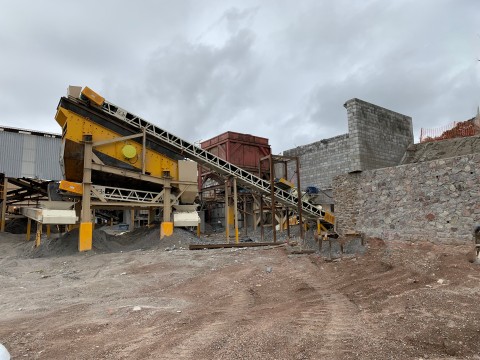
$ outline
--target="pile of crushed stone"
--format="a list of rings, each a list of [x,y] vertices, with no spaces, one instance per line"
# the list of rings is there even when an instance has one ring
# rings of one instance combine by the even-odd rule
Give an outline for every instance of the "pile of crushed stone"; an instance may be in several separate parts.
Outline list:
[[[158,225],[154,227],[146,227],[138,228],[130,232],[115,235],[107,233],[109,227],[96,229],[93,232],[92,250],[83,254],[126,252],[140,250],[158,250],[167,251],[187,249],[192,244],[228,243],[224,232],[219,232],[208,234],[202,234],[200,238],[196,236],[196,231],[182,228],[175,228],[172,236],[160,239],[160,231]],[[365,248],[361,243],[361,239],[356,239],[345,243],[340,239],[332,239],[327,242],[322,242],[322,249],[314,238],[313,228],[306,232],[304,241],[300,239],[299,226],[292,226],[289,240],[286,231],[277,231],[277,243],[288,242],[297,243],[299,248],[305,250],[312,250],[326,258],[336,258],[346,254],[364,254]],[[63,234],[56,234],[47,240],[44,232],[39,248],[33,247],[33,241],[25,243],[20,255],[31,258],[66,256],[79,255],[78,249],[79,231],[76,229]],[[255,232],[249,228],[246,235],[242,230],[239,239],[240,243],[257,242],[273,242],[273,235],[271,229],[265,229],[263,241],[258,227]],[[229,243],[233,243],[235,239],[231,235]],[[343,253],[340,248],[340,243],[344,243]],[[32,240],[34,239],[35,234],[32,230]]]
[[[180,228],[175,228],[172,236],[160,240],[160,232],[158,227],[149,228],[143,227],[118,235],[110,235],[101,229],[97,229],[93,231],[92,253],[105,253],[124,252],[138,250],[156,249],[165,250],[179,249],[183,248],[187,249],[189,244],[196,243],[200,243],[200,239],[193,232]],[[79,230],[75,229],[56,238],[42,238],[40,246],[36,248],[31,246],[26,247],[24,255],[31,258],[46,257],[65,256],[79,254],[78,250]]]

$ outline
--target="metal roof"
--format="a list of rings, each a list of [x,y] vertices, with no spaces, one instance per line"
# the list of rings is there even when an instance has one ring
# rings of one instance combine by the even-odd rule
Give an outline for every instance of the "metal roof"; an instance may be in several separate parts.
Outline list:
[[[25,130],[0,126],[0,172],[11,178],[36,178],[46,180],[58,180],[62,179],[62,173],[60,165],[61,136],[57,134],[52,134],[29,130]]]

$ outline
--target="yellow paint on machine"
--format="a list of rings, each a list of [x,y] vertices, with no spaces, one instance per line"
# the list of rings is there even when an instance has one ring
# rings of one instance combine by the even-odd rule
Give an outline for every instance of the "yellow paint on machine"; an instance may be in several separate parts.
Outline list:
[[[291,182],[283,178],[279,178],[281,179],[278,179],[277,184],[277,186],[279,182],[280,183],[284,185],[285,187],[289,188],[293,188],[294,186],[295,185]]]
[[[92,248],[93,229],[93,225],[92,222],[83,222],[80,224],[79,237],[78,248],[79,252],[91,250]]]
[[[86,98],[98,106],[102,106],[105,100],[102,96],[90,89],[89,87],[85,87],[82,91],[81,93],[82,97],[84,97]]]
[[[84,134],[91,134],[94,142],[117,139],[115,138],[123,137],[109,129],[64,108],[59,107],[55,119],[63,129],[63,138],[81,144]],[[142,169],[142,144],[132,140],[127,140],[94,147],[95,149],[111,157],[126,163],[140,170]],[[166,156],[151,149],[147,148],[145,159],[145,171],[153,176],[160,177],[164,177],[164,172],[168,172],[173,180],[178,180],[178,162]],[[125,154],[125,148],[129,149]]]
[[[160,238],[163,239],[164,237],[168,237],[172,235],[173,233],[174,226],[173,222],[162,222],[161,225],[160,234]]]
[[[334,225],[335,223],[335,216],[332,214],[326,211],[325,210],[324,220]]]
[[[67,191],[71,193],[82,195],[83,193],[83,187],[81,183],[72,182],[64,180],[61,180],[59,184],[59,188],[60,190]]]
[[[228,224],[230,225],[234,225],[234,220],[235,214],[234,207],[233,205],[229,205],[228,208]]]

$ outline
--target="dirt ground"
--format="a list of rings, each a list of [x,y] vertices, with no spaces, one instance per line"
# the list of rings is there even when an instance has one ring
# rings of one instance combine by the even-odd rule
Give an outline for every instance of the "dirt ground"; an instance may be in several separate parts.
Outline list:
[[[9,350],[14,359],[354,359],[480,359],[480,317],[479,312],[480,266],[468,261],[467,248],[419,244],[384,243],[380,240],[370,239],[363,255],[350,254],[338,259],[329,260],[319,254],[290,255],[285,246],[190,251],[185,243],[196,241],[193,235],[176,232],[172,238],[160,243],[155,230],[137,233],[138,243],[119,240],[109,247],[101,246],[88,253],[75,253],[75,236],[53,240],[41,249],[32,249],[33,242],[25,243],[24,235],[0,234],[0,340]]]

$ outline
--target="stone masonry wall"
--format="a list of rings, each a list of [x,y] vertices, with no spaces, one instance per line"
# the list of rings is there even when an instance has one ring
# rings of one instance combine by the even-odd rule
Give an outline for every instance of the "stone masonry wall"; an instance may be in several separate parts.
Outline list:
[[[360,231],[368,237],[377,237],[387,240],[419,241],[424,240],[440,243],[457,244],[471,243],[473,238],[473,226],[480,222],[480,170],[478,166],[480,159],[480,153],[451,158],[435,160],[418,164],[410,164],[337,176],[334,181],[335,214],[337,218],[337,232],[342,233],[348,230]]]
[[[350,172],[390,166],[399,164],[407,148],[413,141],[412,121],[410,117],[391,111],[358,99],[350,99],[345,105],[347,112],[349,133],[284,151],[283,156],[298,156],[300,161],[301,185],[302,189],[311,185],[324,190],[332,187],[333,177]],[[294,173],[294,164],[290,162],[288,171],[290,179]]]
[[[355,98],[346,102],[344,106],[347,110],[348,118],[349,133],[351,141],[351,149],[354,154],[351,159],[350,171],[360,171],[399,165],[408,146],[414,142],[412,123],[411,117],[380,107]]]

